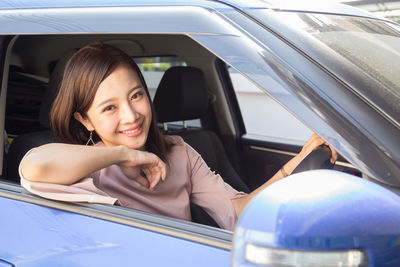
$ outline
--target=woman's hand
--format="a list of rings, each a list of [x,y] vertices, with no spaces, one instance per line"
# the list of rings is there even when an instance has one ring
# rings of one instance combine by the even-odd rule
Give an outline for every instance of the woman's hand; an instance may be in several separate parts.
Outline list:
[[[331,157],[330,162],[333,164],[337,159],[337,153],[335,149],[325,141],[318,135],[317,134],[313,134],[308,140],[303,147],[299,154],[299,156],[301,159],[302,160],[315,149],[322,145],[326,145],[330,147],[331,153]]]
[[[166,175],[166,164],[158,157],[152,153],[123,147],[123,151],[125,160],[118,164],[125,175],[130,178],[136,181],[140,184],[154,192],[155,186],[161,181],[159,180],[165,181]]]
[[[245,196],[240,198],[232,199],[233,204],[238,218],[242,211],[249,201],[259,192],[269,185],[282,179],[287,175],[292,173],[293,170],[299,165],[301,161],[315,149],[324,144],[329,146],[331,150],[331,158],[330,160],[333,164],[337,159],[337,154],[336,150],[332,147],[325,141],[321,137],[314,133],[305,144],[299,154],[294,157],[281,168],[285,168],[285,173],[282,172],[282,169],[279,171],[271,178],[265,183],[261,186],[249,194]]]

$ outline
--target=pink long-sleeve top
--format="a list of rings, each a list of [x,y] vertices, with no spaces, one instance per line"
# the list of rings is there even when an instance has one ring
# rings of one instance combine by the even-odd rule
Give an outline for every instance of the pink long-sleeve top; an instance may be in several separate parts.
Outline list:
[[[46,198],[63,201],[111,204],[117,204],[126,207],[185,220],[191,220],[190,207],[190,202],[200,206],[217,222],[220,227],[229,230],[233,230],[236,220],[236,214],[231,200],[246,195],[237,191],[224,182],[220,176],[211,171],[200,155],[179,136],[167,136],[173,145],[167,157],[168,163],[166,180],[157,185],[155,191],[151,191],[130,178],[126,177],[117,165],[112,165],[96,172],[72,185],[63,185],[28,181],[22,175],[20,170],[21,184],[29,192]]]

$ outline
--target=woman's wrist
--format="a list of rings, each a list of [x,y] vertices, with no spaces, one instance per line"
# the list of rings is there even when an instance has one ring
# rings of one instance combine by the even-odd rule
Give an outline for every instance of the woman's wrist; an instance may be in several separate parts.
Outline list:
[[[120,145],[115,147],[115,151],[116,155],[115,156],[116,161],[117,162],[113,163],[118,165],[122,168],[123,167],[130,166],[128,167],[136,166],[140,160],[140,157],[141,153],[147,153],[147,152],[136,150],[128,147],[124,145]]]
[[[285,169],[285,165],[281,167],[283,168],[280,169],[280,171],[284,178],[285,177],[289,176],[289,174]]]
[[[283,176],[284,177],[285,177],[289,176],[298,165],[304,158],[304,153],[301,152],[294,157],[281,168],[280,171]]]
[[[124,163],[130,160],[129,159],[128,147],[127,147],[123,145],[119,145],[112,148],[113,150],[113,155],[116,162],[113,164],[119,164]]]

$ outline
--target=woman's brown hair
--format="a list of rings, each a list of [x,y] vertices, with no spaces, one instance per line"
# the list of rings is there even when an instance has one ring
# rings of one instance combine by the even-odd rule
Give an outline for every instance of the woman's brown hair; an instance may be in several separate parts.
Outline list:
[[[79,112],[84,118],[92,103],[100,83],[108,77],[118,66],[123,65],[129,66],[137,73],[149,99],[150,97],[146,83],[139,68],[132,58],[120,50],[112,46],[100,43],[95,43],[86,46],[77,51],[69,60],[65,68],[59,92],[53,104],[50,114],[50,121],[51,127],[54,133],[63,140],[72,144],[85,144],[89,138],[89,133],[85,127],[78,121],[74,117],[74,113]],[[165,161],[169,146],[157,125],[157,120],[154,106],[150,102],[152,115],[152,119],[146,143],[146,150],[155,154]],[[94,136],[95,141],[100,141],[99,136]]]

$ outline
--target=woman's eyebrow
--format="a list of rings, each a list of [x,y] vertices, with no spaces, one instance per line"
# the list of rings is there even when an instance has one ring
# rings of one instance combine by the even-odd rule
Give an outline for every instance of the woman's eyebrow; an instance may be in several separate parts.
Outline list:
[[[111,98],[106,100],[105,100],[99,103],[97,107],[99,107],[115,99],[116,98]],[[136,89],[143,88],[143,86],[142,85],[138,85],[134,87],[129,90],[128,94],[129,94],[136,90]]]
[[[109,102],[115,99],[116,98],[112,98],[105,100],[99,103],[97,107],[99,107],[107,103],[108,102]]]
[[[143,89],[143,86],[139,84],[139,85],[136,86],[129,90],[128,94],[129,94],[136,90],[137,89]]]

